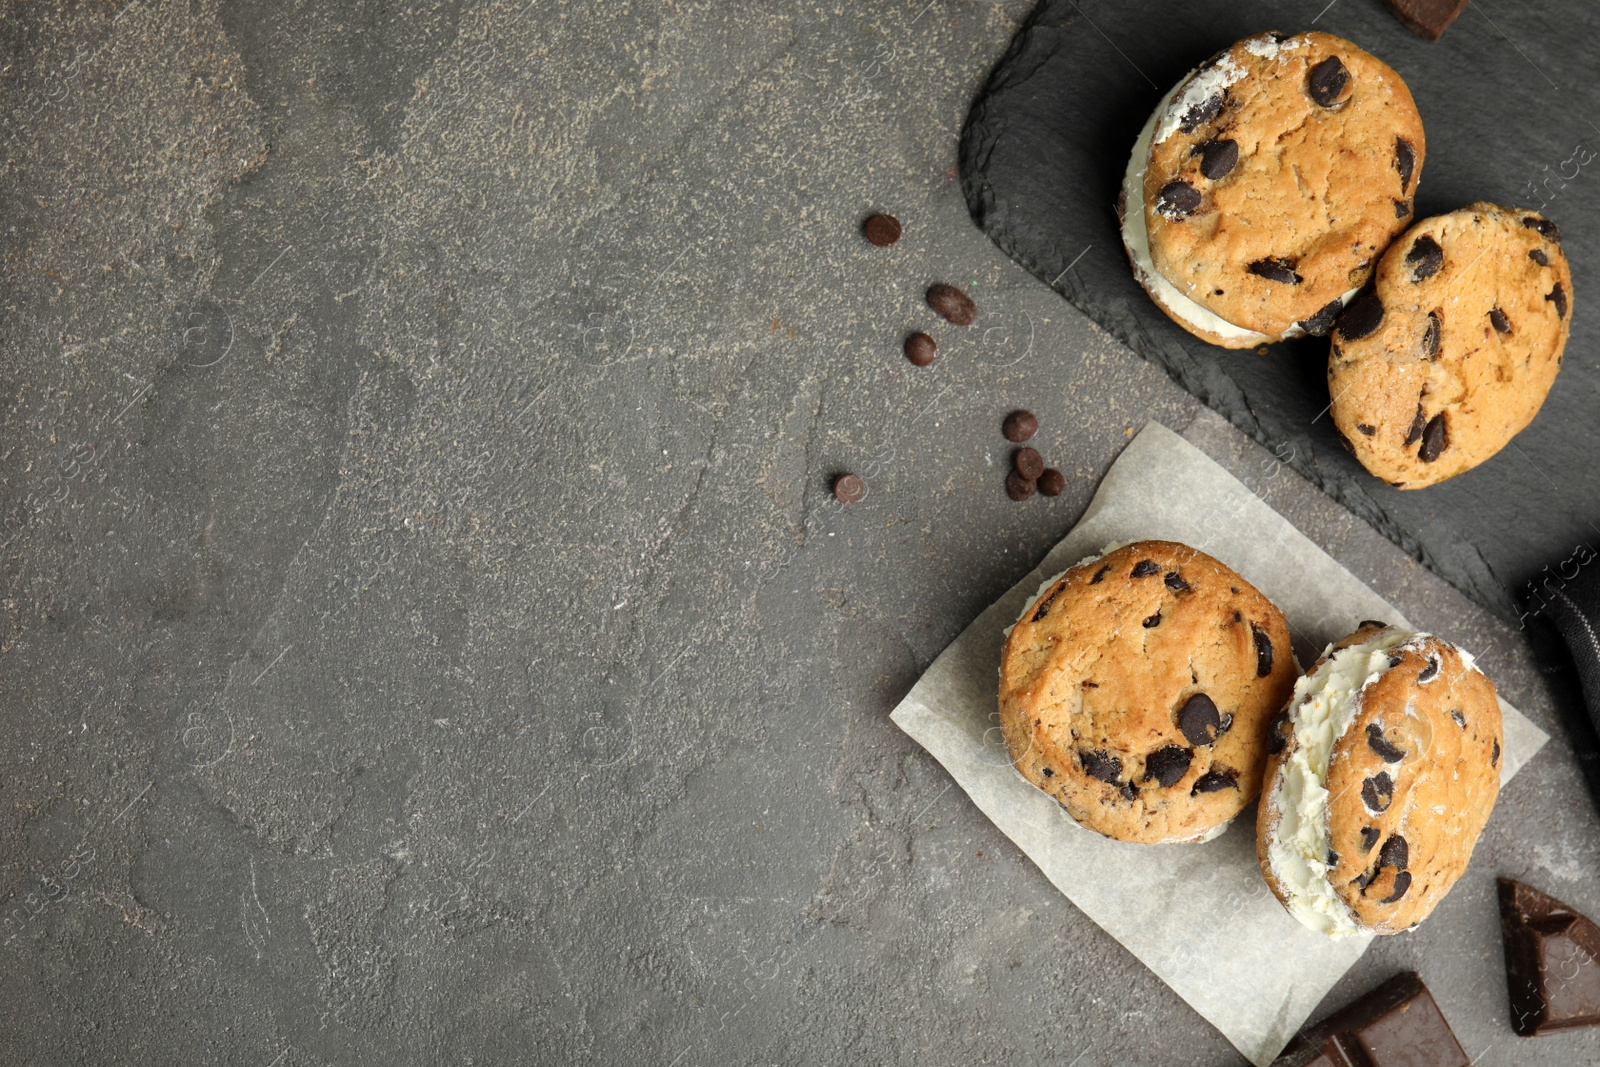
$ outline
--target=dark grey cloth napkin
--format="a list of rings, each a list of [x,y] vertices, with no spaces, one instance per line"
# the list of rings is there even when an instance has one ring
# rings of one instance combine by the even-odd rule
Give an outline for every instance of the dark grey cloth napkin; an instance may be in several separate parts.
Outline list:
[[[1540,578],[1531,585],[1525,604],[1524,622],[1533,616],[1542,616],[1555,626],[1568,648],[1577,672],[1590,719],[1600,732],[1600,555],[1585,544],[1560,564],[1546,567]]]

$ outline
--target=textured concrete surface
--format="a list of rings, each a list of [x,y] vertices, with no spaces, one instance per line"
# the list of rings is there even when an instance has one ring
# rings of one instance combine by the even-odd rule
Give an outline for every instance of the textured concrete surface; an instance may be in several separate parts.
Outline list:
[[[1069,527],[1132,429],[1150,418],[1189,427],[1198,404],[1010,263],[968,220],[952,167],[965,106],[1026,13],[1027,3],[760,4],[133,3],[0,6],[4,308],[0,387],[0,1062],[246,1064],[1239,1063],[1219,1036],[1061,898],[886,717],[923,665]],[[1557,750],[1519,777],[1485,846],[1489,867],[1541,870],[1540,886],[1600,914],[1594,818],[1573,759]],[[1367,962],[1493,969],[1485,883],[1462,887],[1437,925]],[[1070,479],[1058,500],[1006,501],[1000,417],[1019,404],[1041,414],[1040,446]],[[1448,592],[1302,483],[1284,500],[1419,602]],[[1545,688],[1509,635],[1471,617],[1529,714],[1550,718]],[[965,285],[982,310],[966,331],[933,321],[919,295],[935,279]],[[856,227],[880,207],[907,222],[900,246],[874,250]],[[1494,1062],[1532,1062],[1498,1019],[1471,1033]],[[940,337],[940,362],[918,372],[897,351],[912,327]],[[868,477],[868,500],[840,509],[826,487],[842,468]],[[1248,449],[1201,420],[1213,450]]]

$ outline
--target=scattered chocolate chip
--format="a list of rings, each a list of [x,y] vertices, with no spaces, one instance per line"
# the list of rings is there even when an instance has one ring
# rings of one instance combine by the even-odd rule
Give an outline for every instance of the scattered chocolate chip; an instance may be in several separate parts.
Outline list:
[[[1160,567],[1152,560],[1143,560],[1136,564],[1131,573],[1131,577],[1138,578],[1144,577],[1160,572]]]
[[[1065,490],[1066,480],[1064,476],[1058,469],[1046,468],[1037,481],[1037,486],[1040,493],[1046,496],[1055,497]]]
[[[1048,615],[1051,606],[1054,600],[1065,587],[1065,583],[1060,583],[1040,602],[1032,618],[1032,622],[1038,622]]]
[[[1180,780],[1187,771],[1191,763],[1193,755],[1191,750],[1178,746],[1167,746],[1150,754],[1145,760],[1146,779],[1154,778],[1163,787],[1170,787]]]
[[[1437,360],[1440,341],[1441,325],[1440,319],[1437,313],[1430,312],[1428,318],[1428,324],[1425,328],[1422,343],[1423,352],[1431,360]]]
[[[1412,875],[1407,871],[1400,871],[1394,881],[1391,895],[1381,900],[1381,904],[1391,904],[1400,900],[1406,893],[1412,881]]]
[[[1403,441],[1403,446],[1409,446],[1421,438],[1427,422],[1423,408],[1419,404],[1413,421]]]
[[[1342,300],[1335,299],[1315,313],[1312,317],[1300,321],[1296,324],[1309,336],[1326,336],[1343,307]]]
[[[1239,149],[1236,141],[1229,139],[1214,139],[1198,147],[1197,151],[1201,154],[1201,172],[1207,179],[1218,180],[1229,174],[1236,165],[1239,157]]]
[[[1308,80],[1308,92],[1312,99],[1321,107],[1330,108],[1336,105],[1348,84],[1349,76],[1345,67],[1338,57],[1330,56],[1312,68]]]
[[[1194,212],[1202,204],[1202,196],[1193,186],[1181,180],[1174,180],[1164,185],[1158,194],[1156,206],[1158,213],[1171,220],[1181,220]]]
[[[1043,473],[1044,463],[1041,455],[1036,449],[1026,446],[1015,450],[1013,457],[1013,465],[1016,472],[1030,481],[1034,481]]]
[[[1411,212],[1411,206],[1408,200],[1394,200],[1394,211],[1397,219],[1403,219],[1409,216]]]
[[[1378,814],[1388,809],[1393,797],[1394,783],[1387,771],[1381,771],[1365,780],[1362,789],[1362,797],[1367,809]]]
[[[1403,760],[1406,753],[1385,739],[1380,725],[1374,722],[1369,724],[1366,731],[1369,747],[1387,763],[1397,763]]]
[[[977,314],[976,305],[970,297],[958,288],[944,283],[937,283],[929,288],[926,293],[926,301],[934,311],[951,323],[960,326],[970,325],[975,319]]]
[[[881,213],[874,215],[867,219],[863,227],[863,232],[870,243],[879,247],[887,247],[896,243],[902,235],[902,226],[898,219],[891,215]]]
[[[1249,263],[1246,271],[1269,280],[1284,284],[1299,285],[1303,278],[1293,269],[1295,265],[1294,261],[1279,257],[1269,257]]]
[[[1374,291],[1370,290],[1351,302],[1339,318],[1337,329],[1339,337],[1346,341],[1358,340],[1374,332],[1381,324],[1384,314],[1382,303]]]
[[[1451,717],[1461,728],[1465,729],[1466,725],[1466,721],[1464,715],[1460,709],[1452,709],[1450,713]]]
[[[1378,827],[1374,826],[1363,826],[1360,831],[1361,847],[1364,852],[1370,851],[1376,844],[1380,836],[1380,831]]]
[[[1498,739],[1495,739],[1492,744],[1492,748],[1491,767],[1497,767],[1501,753],[1501,748]]]
[[[1162,620],[1161,612],[1158,612],[1145,618],[1142,623],[1144,628],[1153,628],[1159,625]]]
[[[1424,683],[1433,679],[1439,672],[1441,665],[1441,658],[1436,654],[1429,654],[1427,664],[1417,677],[1418,683]]]
[[[1215,704],[1209,696],[1203,693],[1196,693],[1187,700],[1177,713],[1178,726],[1191,745],[1211,745],[1221,734],[1221,717]]]
[[[1280,712],[1269,724],[1267,747],[1269,754],[1276,755],[1286,747],[1289,734],[1290,719],[1287,710]]]
[[[1224,94],[1218,93],[1201,102],[1190,107],[1180,121],[1180,129],[1185,133],[1192,133],[1201,125],[1216,117],[1224,106]]]
[[[1036,434],[1038,427],[1038,418],[1032,413],[1025,410],[1018,410],[1007,415],[1002,424],[1002,432],[1006,439],[1014,443],[1026,442]]]
[[[1404,194],[1409,189],[1415,165],[1415,151],[1413,146],[1407,139],[1397,136],[1395,140],[1394,161],[1395,169],[1401,178],[1402,186],[1401,190]],[[1397,215],[1404,217],[1398,210]]]
[[[852,473],[847,473],[839,476],[833,481],[832,491],[836,499],[843,504],[855,504],[864,498],[866,490],[865,484],[859,476]]]
[[[1561,239],[1559,228],[1553,221],[1536,216],[1527,216],[1522,220],[1525,227],[1534,229],[1547,238],[1559,243]]]
[[[1405,257],[1405,262],[1411,270],[1413,283],[1420,282],[1438,273],[1443,266],[1444,254],[1442,247],[1432,236],[1424,235],[1415,241]]]
[[[1096,584],[1100,583],[1108,572],[1112,569],[1111,565],[1105,565],[1100,568],[1091,579],[1090,584]]]
[[[1365,423],[1357,423],[1357,430],[1365,436],[1373,436],[1376,432],[1376,427]]]
[[[1007,473],[1005,485],[1008,496],[1014,501],[1022,501],[1034,495],[1036,488],[1035,481],[1027,478],[1015,471]]]
[[[1568,305],[1567,298],[1562,283],[1556,283],[1552,291],[1546,296],[1546,300],[1554,302],[1558,314],[1558,318],[1563,319],[1567,316]]]
[[[931,336],[922,332],[914,332],[907,337],[904,343],[904,352],[908,360],[914,365],[920,367],[926,367],[935,361],[937,349],[937,343]]]
[[[1213,771],[1200,777],[1194,785],[1190,795],[1195,795],[1214,792],[1229,788],[1238,789],[1237,782],[1234,775],[1225,772]]]
[[[1272,672],[1274,653],[1270,636],[1252,623],[1251,627],[1252,635],[1257,655],[1257,677],[1266,677]]]
[[[1408,844],[1403,836],[1396,834],[1386,839],[1379,853],[1378,866],[1389,866],[1397,868],[1403,871],[1408,867]]]
[[[1079,752],[1079,759],[1085,771],[1094,778],[1109,783],[1115,783],[1119,780],[1121,772],[1121,763],[1118,758],[1100,750]]]
[[[1042,770],[1042,774],[1046,777],[1054,777],[1054,769],[1049,767],[1044,767]]]
[[[1542,249],[1536,248],[1529,251],[1528,257],[1540,266],[1549,267],[1549,259],[1547,254]]]
[[[1422,442],[1418,455],[1422,461],[1431,463],[1436,460],[1449,445],[1448,432],[1445,413],[1441,412],[1428,421],[1423,433]]]
[[[1192,588],[1187,581],[1182,578],[1180,573],[1176,571],[1172,571],[1167,573],[1164,578],[1164,584],[1175,591],[1188,591]]]
[[[1497,307],[1492,308],[1489,313],[1489,318],[1494,329],[1501,334],[1508,334],[1512,332],[1511,323],[1501,308]]]

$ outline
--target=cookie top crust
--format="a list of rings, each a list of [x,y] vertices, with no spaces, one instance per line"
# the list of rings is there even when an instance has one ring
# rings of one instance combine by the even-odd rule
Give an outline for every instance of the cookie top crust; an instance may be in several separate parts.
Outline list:
[[[1394,70],[1348,41],[1323,32],[1293,35],[1263,34],[1240,41],[1191,74],[1157,114],[1143,180],[1144,219],[1151,263],[1178,292],[1237,328],[1276,338],[1326,333],[1344,300],[1366,282],[1381,251],[1406,224],[1426,152],[1422,124],[1408,89]]]
[[[1176,542],[1147,541],[1128,544],[1074,567],[1041,589],[1008,636],[1002,655],[999,694],[1000,722],[1015,767],[1032,783],[1053,796],[1084,826],[1115,839],[1154,843],[1205,840],[1239,813],[1259,793],[1266,723],[1287,697],[1297,676],[1286,620],[1270,601],[1230,568],[1202,552]]]
[[[1394,243],[1380,261],[1372,291],[1352,302],[1334,333],[1328,372],[1333,420],[1366,470],[1402,489],[1418,489],[1456,476],[1495,455],[1536,416],[1559,371],[1573,313],[1572,277],[1556,224],[1536,213],[1482,202],[1419,222]]]

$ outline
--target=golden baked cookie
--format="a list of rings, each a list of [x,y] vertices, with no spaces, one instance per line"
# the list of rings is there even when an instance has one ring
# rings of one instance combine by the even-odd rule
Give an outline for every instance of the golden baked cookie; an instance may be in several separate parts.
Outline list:
[[[1205,840],[1245,808],[1259,792],[1268,720],[1285,702],[1299,673],[1290,646],[1287,621],[1272,603],[1229,567],[1194,548],[1168,541],[1143,541],[1121,547],[1074,567],[1041,589],[1008,636],[1001,659],[999,719],[1014,765],[1029,781],[1056,798],[1079,823],[1109,837],[1142,843]]]
[[[1269,887],[1295,918],[1312,929],[1337,937],[1364,931],[1386,934],[1407,930],[1428,916],[1465,870],[1497,797],[1503,728],[1494,685],[1474,665],[1471,656],[1440,638],[1371,622],[1330,646],[1312,670],[1296,684],[1291,703],[1272,725],[1266,776],[1258,816],[1257,856]]]
[[[1346,309],[1334,334],[1328,368],[1332,417],[1360,462],[1373,474],[1402,489],[1422,488],[1465,472],[1496,454],[1536,416],[1559,370],[1572,316],[1572,279],[1556,225],[1536,213],[1477,202],[1466,208],[1419,222],[1390,247],[1380,261],[1374,287]]]

